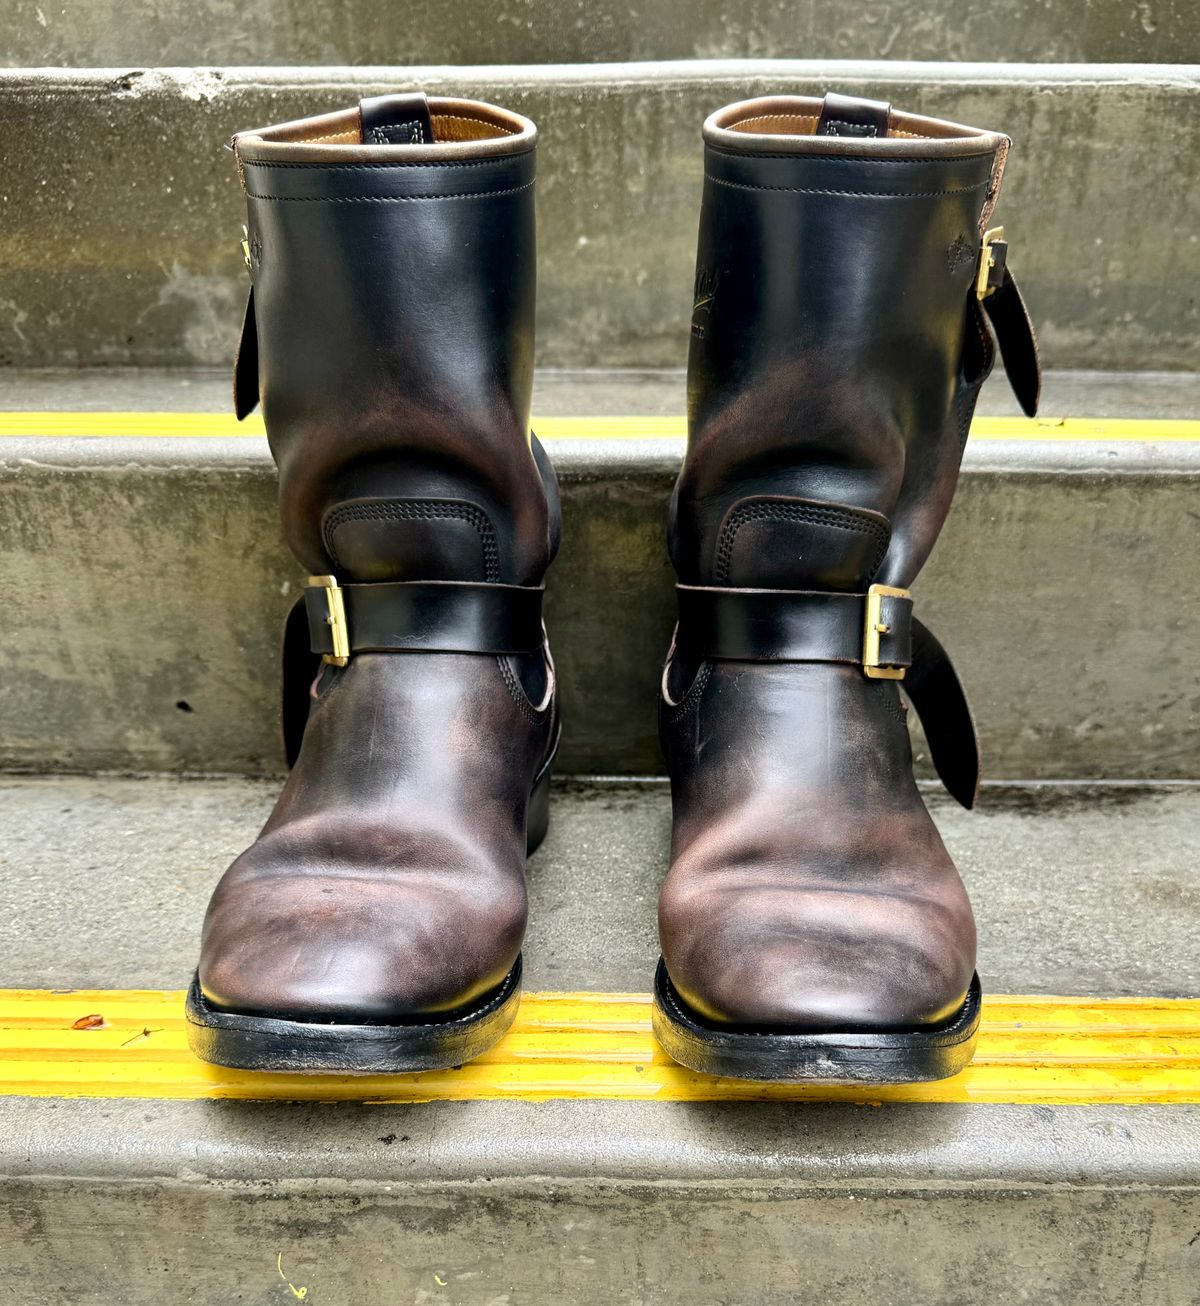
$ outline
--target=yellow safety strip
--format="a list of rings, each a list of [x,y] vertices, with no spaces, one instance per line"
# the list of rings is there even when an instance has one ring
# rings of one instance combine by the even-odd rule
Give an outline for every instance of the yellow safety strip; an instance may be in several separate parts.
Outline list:
[[[869,1104],[890,1102],[1080,1104],[1200,1104],[1200,1000],[1144,998],[986,997],[977,1054],[971,1066],[953,1079],[922,1085],[830,1087],[755,1084],[697,1074],[677,1065],[658,1048],[651,1032],[649,996],[623,993],[526,993],[515,1025],[505,1039],[486,1055],[456,1070],[395,1076],[308,1076],[227,1070],[202,1063],[187,1048],[182,992],[0,990],[0,1094],[45,1097],[192,1099],[357,1100],[372,1102],[413,1102],[446,1099],[824,1100]]]
[[[240,423],[230,414],[199,412],[28,412],[0,411],[0,436],[26,436],[86,438],[116,437],[129,438],[262,437],[265,433],[261,415],[255,413]],[[970,436],[977,440],[1168,442],[1200,440],[1200,420],[1173,419],[976,417],[971,427]],[[686,420],[681,416],[589,416],[585,417],[546,417],[533,420],[533,428],[541,439],[682,439],[686,434]]]

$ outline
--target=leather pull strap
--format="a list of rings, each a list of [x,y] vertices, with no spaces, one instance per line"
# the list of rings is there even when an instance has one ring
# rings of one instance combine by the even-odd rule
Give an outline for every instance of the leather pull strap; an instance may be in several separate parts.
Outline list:
[[[981,775],[981,757],[975,722],[963,687],[947,654],[941,644],[921,622],[914,618],[912,624],[912,663],[903,683],[903,689],[921,720],[935,769],[949,793],[965,808],[972,809],[977,799]]]
[[[1024,412],[1032,418],[1038,411],[1041,379],[1040,363],[1033,326],[1017,284],[1006,265],[998,285],[981,301],[994,332],[1009,382]]]
[[[252,412],[259,402],[259,354],[253,288],[251,286],[249,293],[234,364],[233,385],[234,408],[237,420],[241,421]]]
[[[845,96],[830,92],[824,98],[821,112],[815,134],[819,136],[882,138],[887,136],[891,107],[889,103],[866,99]]]
[[[410,651],[514,654],[535,652],[543,646],[542,603],[544,588],[452,581],[425,582],[385,582],[339,585],[330,577],[313,578],[305,591],[311,651],[342,660],[357,653]]]
[[[360,101],[361,135],[363,144],[395,145],[428,144],[434,143],[434,129],[426,95],[421,92],[365,98]]]

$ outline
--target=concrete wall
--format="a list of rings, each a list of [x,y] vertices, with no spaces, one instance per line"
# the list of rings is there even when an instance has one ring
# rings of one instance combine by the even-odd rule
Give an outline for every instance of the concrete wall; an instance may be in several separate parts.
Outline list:
[[[413,84],[501,101],[531,115],[543,129],[538,197],[540,262],[538,359],[541,366],[681,366],[685,359],[701,171],[700,123],[716,107],[745,95],[785,90],[819,92],[831,86],[1010,133],[1015,143],[1000,211],[1049,367],[1194,368],[1200,344],[1200,301],[1187,291],[1185,269],[1200,259],[1200,188],[1177,180],[1200,174],[1200,69],[996,65],[722,63],[535,68],[175,71],[18,74],[0,75],[0,112],[8,137],[31,145],[8,153],[0,196],[0,366],[219,364],[231,357],[245,281],[238,244],[244,212],[230,156],[221,145],[235,129],[352,103],[362,94]]]
[[[12,66],[180,64],[434,64],[558,63],[660,59],[753,57],[1074,62],[1185,62],[1200,59],[1200,11],[1188,0],[1012,0],[1005,4],[962,4],[955,0],[879,0],[851,6],[835,0],[662,0],[632,6],[619,0],[509,0],[460,6],[449,14],[442,0],[409,0],[400,22],[393,7],[370,0],[199,0],[187,5],[148,0],[8,0],[0,43],[0,63]]]

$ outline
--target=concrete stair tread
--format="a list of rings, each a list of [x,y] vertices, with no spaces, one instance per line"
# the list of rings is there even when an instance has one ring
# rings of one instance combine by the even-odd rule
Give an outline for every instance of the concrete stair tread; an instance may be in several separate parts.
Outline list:
[[[971,890],[980,929],[980,972],[985,992],[1100,996],[1200,997],[1200,872],[1193,851],[1200,838],[1200,786],[1083,784],[986,785],[979,810],[965,813],[934,786],[926,797]],[[219,873],[252,838],[272,806],[278,783],[223,779],[11,776],[0,780],[0,804],[7,816],[3,860],[7,910],[0,921],[5,988],[184,988],[192,972],[204,908]],[[655,905],[669,840],[669,789],[662,781],[556,781],[550,835],[530,864],[531,924],[525,954],[528,990],[648,992],[656,956]]]
[[[128,368],[38,369],[0,369],[0,411],[81,412],[179,412],[232,413],[230,369]],[[1049,419],[1060,417],[1129,418],[1141,420],[1192,419],[1200,412],[1200,372],[1052,370],[1044,373],[1040,416]],[[535,372],[534,417],[680,416],[686,408],[686,378],[683,369],[542,369]],[[978,416],[1018,416],[1020,409],[999,368],[980,394]]]
[[[1195,1280],[1200,1106],[1027,1102],[908,1103],[561,1100],[470,1100],[377,1104],[0,1096],[0,1259],[13,1300],[162,1301],[163,1282],[181,1282],[184,1301],[289,1300],[306,1288],[314,1301],[448,1301],[459,1306],[576,1301],[781,1306],[816,1290],[823,1302],[1014,1300],[1022,1293],[1073,1306],[1110,1298],[1184,1306]],[[1200,790],[1193,786],[991,787],[975,815],[928,795],[946,839],[968,875],[980,919],[985,982],[1028,991],[1200,993],[1195,953],[1200,884],[1192,851],[1200,825]],[[0,930],[6,984],[178,987],[191,969],[204,900],[222,864],[254,834],[275,786],[235,780],[11,778],[1,782],[9,908]],[[653,903],[669,824],[665,785],[601,780],[557,784],[549,840],[530,865],[533,917],[526,950],[530,988],[645,989],[654,957]]]

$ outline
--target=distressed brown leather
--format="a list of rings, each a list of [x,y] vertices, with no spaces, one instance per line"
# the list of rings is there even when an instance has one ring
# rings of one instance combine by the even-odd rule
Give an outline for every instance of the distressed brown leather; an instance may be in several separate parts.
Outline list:
[[[538,587],[557,547],[559,508],[553,470],[529,432],[534,310],[534,127],[493,106],[432,99],[423,115],[409,97],[397,97],[393,132],[386,99],[366,105],[372,140],[363,142],[358,111],[241,135],[233,141],[247,195],[254,303],[246,324],[258,346],[241,350],[242,367],[257,364],[256,384],[240,379],[238,394],[258,391],[279,476],[284,535],[305,572],[335,575],[341,583],[470,582],[477,586]],[[356,653],[344,668],[324,664],[312,682],[307,720],[292,685],[285,703],[285,733],[296,756],[285,788],[263,831],[220,880],[205,920],[198,979],[209,1005],[239,1013],[352,1023],[396,1023],[463,1008],[500,984],[518,958],[526,921],[525,868],[530,792],[550,759],[557,728],[553,668],[545,645],[521,652],[417,650],[408,630],[397,651]],[[385,608],[366,597],[356,644],[388,644]],[[289,622],[287,667],[310,667],[308,624],[301,613]],[[483,647],[529,649],[527,613],[515,645],[472,638]],[[442,142],[436,129],[448,116],[473,128]]]
[[[669,510],[669,548],[681,585],[862,594],[873,583],[908,588],[927,559],[949,510],[975,399],[992,365],[993,344],[973,288],[984,224],[994,205],[1008,138],[840,100],[835,116],[811,99],[777,97],[722,109],[705,124],[706,163],[689,365],[689,444]],[[967,893],[915,786],[901,682],[872,679],[845,661],[705,658],[682,625],[664,672],[660,732],[673,786],[672,852],[658,911],[663,958],[678,995],[707,1020],[736,1025],[822,1030],[919,1028],[942,1021],[962,1006],[975,967],[976,933]],[[974,740],[968,710],[937,641],[915,625],[914,653],[936,658],[917,678],[924,714],[951,729],[940,758],[964,803],[973,801]],[[845,136],[806,133],[832,117],[847,124]],[[802,129],[785,137],[774,124],[790,122]],[[940,713],[938,690],[957,694]]]

